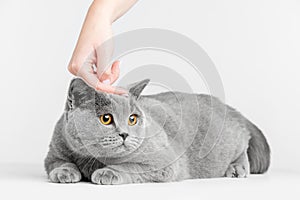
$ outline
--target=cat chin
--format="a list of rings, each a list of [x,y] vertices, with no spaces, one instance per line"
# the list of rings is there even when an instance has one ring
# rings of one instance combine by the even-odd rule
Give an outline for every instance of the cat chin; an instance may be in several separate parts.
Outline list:
[[[129,138],[125,141],[120,141],[109,144],[104,145],[98,142],[95,143],[90,141],[85,141],[80,144],[76,143],[72,140],[68,142],[69,146],[73,152],[84,157],[91,157],[91,156],[98,159],[99,158],[110,158],[114,159],[119,158],[131,156],[129,155],[133,153],[141,146],[142,140],[132,139],[134,138]]]
[[[102,149],[99,153],[99,149],[92,149],[94,148],[87,149],[87,152],[79,151],[78,153],[82,155],[83,156],[87,156],[87,157],[91,156],[97,158],[118,158],[127,156],[134,152],[136,149],[132,147],[121,144],[122,145],[112,147],[110,148],[102,148]]]
[[[133,152],[135,149],[131,147],[126,145],[127,144],[123,144],[121,145],[120,145],[111,149],[111,155],[120,156],[127,155]]]

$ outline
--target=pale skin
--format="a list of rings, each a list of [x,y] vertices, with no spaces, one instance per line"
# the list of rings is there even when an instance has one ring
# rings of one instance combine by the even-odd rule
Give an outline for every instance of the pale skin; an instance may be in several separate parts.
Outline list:
[[[101,46],[106,41],[110,41],[113,35],[112,30],[112,23],[128,11],[138,0],[94,0],[88,11],[84,22],[75,48],[69,64],[68,69],[72,74],[81,78],[90,86],[97,90],[109,93],[122,94],[127,93],[126,90],[112,86],[113,83],[118,79],[120,70],[119,68],[120,62],[115,60],[111,65],[109,62],[113,49],[113,43],[111,42],[102,49]]]

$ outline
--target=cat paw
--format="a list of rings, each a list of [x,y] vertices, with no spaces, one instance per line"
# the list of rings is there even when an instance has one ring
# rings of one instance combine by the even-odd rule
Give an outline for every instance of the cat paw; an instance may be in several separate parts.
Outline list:
[[[91,177],[91,181],[96,184],[107,185],[112,185],[123,184],[125,183],[123,177],[122,178],[121,173],[118,172],[108,168],[103,168],[99,169],[96,169],[98,170],[94,171]]]
[[[238,164],[230,164],[225,174],[225,177],[238,178],[246,178],[247,176],[247,172],[246,168],[242,165]]]
[[[81,179],[81,173],[77,170],[71,167],[60,167],[53,169],[49,174],[49,178],[51,182],[58,183],[75,183],[80,181]]]

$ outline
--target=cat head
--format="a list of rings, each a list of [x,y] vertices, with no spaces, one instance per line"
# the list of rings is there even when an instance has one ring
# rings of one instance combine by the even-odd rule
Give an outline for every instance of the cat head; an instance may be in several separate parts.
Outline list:
[[[86,156],[91,155],[100,158],[113,158],[122,157],[135,151],[142,144],[145,132],[145,115],[142,109],[139,105],[139,101],[143,90],[149,82],[148,79],[129,85],[127,88],[129,92],[127,96],[109,94],[96,91],[79,78],[77,78],[72,80],[69,88],[65,111],[65,127],[64,136],[68,144],[72,150],[77,152]]]

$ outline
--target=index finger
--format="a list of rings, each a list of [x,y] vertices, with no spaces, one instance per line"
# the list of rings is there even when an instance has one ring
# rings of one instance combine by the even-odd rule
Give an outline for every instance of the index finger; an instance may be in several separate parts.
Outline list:
[[[82,79],[89,85],[95,89],[95,90],[109,93],[118,94],[124,94],[128,93],[126,90],[118,87],[110,86],[112,85],[107,85],[103,83],[98,79],[96,74],[94,72],[86,70],[82,70],[80,74],[79,74]]]

